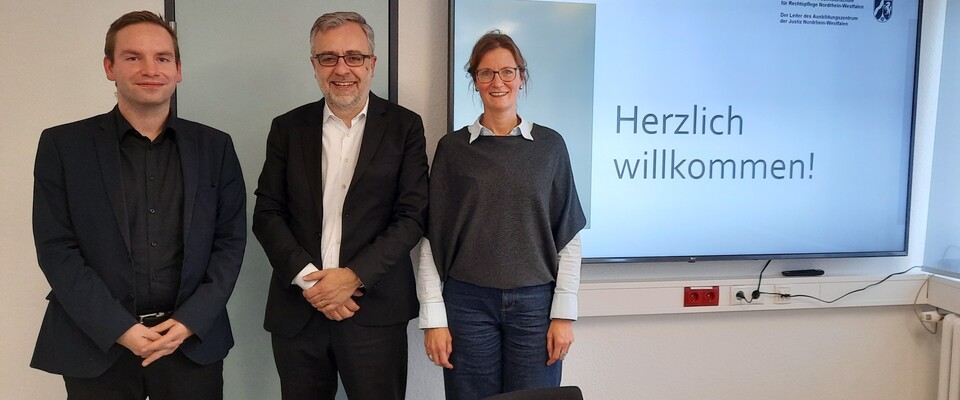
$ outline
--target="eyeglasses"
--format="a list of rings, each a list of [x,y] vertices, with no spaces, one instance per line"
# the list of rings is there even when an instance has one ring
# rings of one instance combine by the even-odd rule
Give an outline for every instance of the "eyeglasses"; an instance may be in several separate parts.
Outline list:
[[[331,67],[336,66],[340,58],[343,58],[346,65],[352,67],[357,67],[363,65],[366,59],[374,57],[372,55],[356,54],[339,55],[329,54],[315,54],[312,58],[316,59],[317,63],[322,66]]]
[[[488,83],[493,82],[494,76],[498,75],[503,82],[509,82],[514,80],[517,76],[519,72],[523,71],[523,67],[506,67],[497,71],[489,69],[481,69],[476,72],[476,80],[480,83]]]

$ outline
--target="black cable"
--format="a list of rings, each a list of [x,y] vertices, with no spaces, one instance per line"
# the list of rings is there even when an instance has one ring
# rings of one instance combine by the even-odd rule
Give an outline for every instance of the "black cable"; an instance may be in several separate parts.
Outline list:
[[[759,275],[757,288],[755,292],[750,296],[754,299],[758,299],[759,298],[761,293],[760,291],[763,274],[772,261],[772,259],[768,259],[761,271]]]
[[[777,293],[761,292],[761,294],[779,296],[782,298],[800,298],[800,297],[813,299],[828,304],[833,303],[851,294],[863,291],[869,288],[880,284],[886,281],[893,276],[904,274],[919,267],[915,266],[903,271],[890,274],[881,280],[861,288],[848,292],[833,300],[824,300],[814,296],[798,294],[787,294]],[[761,273],[761,279],[762,277],[762,271]]]
[[[772,259],[768,259],[761,271],[759,277],[758,282],[757,289],[752,292],[748,300],[747,295],[742,293],[738,294],[737,298],[744,301],[749,304],[754,300],[758,299],[763,292],[760,291],[762,280],[763,273],[772,261]]]
[[[921,322],[921,326],[928,332],[932,334],[937,334],[939,329],[938,328],[940,324],[934,324],[933,330],[930,329],[927,324],[922,318],[919,310],[922,306],[918,303],[920,294],[924,288],[928,288],[931,278],[935,275],[930,275],[919,288],[915,297],[913,307],[917,319]],[[939,314],[940,309],[936,307],[936,310]]]

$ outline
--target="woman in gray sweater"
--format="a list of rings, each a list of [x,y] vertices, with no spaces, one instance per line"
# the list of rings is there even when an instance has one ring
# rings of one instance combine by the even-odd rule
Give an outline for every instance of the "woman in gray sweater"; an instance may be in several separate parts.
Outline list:
[[[436,365],[444,367],[446,399],[480,399],[494,394],[523,389],[560,386],[562,361],[574,340],[572,322],[577,319],[577,294],[580,272],[580,231],[586,223],[576,191],[565,142],[556,131],[520,118],[517,109],[517,96],[529,80],[526,62],[514,40],[497,30],[483,35],[476,44],[466,67],[485,110],[471,125],[444,136],[438,145],[431,171],[429,221],[417,273],[418,296],[421,304],[420,327],[425,329],[426,354]]]

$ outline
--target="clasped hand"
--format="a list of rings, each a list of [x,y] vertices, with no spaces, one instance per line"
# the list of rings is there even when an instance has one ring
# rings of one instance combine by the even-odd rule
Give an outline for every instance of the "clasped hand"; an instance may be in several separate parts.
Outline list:
[[[352,317],[360,308],[352,298],[364,295],[358,289],[360,285],[360,281],[356,274],[347,267],[316,271],[304,276],[303,280],[309,282],[315,282],[313,286],[302,293],[305,299],[316,309],[321,312],[329,319],[339,321]]]
[[[117,342],[128,349],[136,355],[144,359],[141,365],[145,367],[160,358],[176,351],[183,342],[194,334],[189,328],[174,319],[169,319],[153,327],[147,327],[139,323],[132,326],[119,338]]]

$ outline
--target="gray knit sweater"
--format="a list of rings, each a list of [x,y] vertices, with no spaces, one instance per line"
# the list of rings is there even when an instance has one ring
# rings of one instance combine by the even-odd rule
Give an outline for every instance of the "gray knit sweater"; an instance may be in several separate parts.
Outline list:
[[[468,144],[469,132],[464,128],[447,135],[439,141],[431,171],[429,217],[427,233],[442,280],[452,278],[479,286],[507,289],[550,283],[555,280],[558,266],[558,253],[585,225],[585,218],[577,195],[567,149],[561,136],[552,129],[534,124],[531,133],[533,141],[517,136],[482,136]]]

